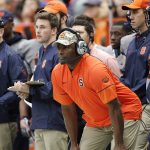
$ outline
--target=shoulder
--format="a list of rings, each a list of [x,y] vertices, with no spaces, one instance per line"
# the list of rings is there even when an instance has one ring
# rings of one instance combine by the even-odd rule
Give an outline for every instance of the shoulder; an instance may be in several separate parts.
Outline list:
[[[58,50],[56,46],[50,45],[49,45],[47,49],[49,52],[50,53],[54,55],[57,55],[58,54]]]
[[[91,54],[93,56],[103,61],[103,60],[110,59],[115,59],[115,57],[114,56],[109,54],[105,51],[97,49],[95,49],[91,50],[95,53]]]
[[[61,73],[64,67],[63,68],[63,64],[62,66],[60,63],[58,64],[54,67],[53,72],[55,72],[57,74]]]
[[[63,65],[59,64],[58,64],[53,68],[52,73],[52,79],[56,78],[54,79],[57,80],[61,81],[62,78],[60,77],[62,76],[64,71],[63,72],[64,68]]]
[[[115,54],[111,45],[110,45],[106,47],[105,52],[108,54],[112,56],[115,56]]]
[[[94,57],[89,55],[88,57],[87,55],[85,62],[86,63],[85,66],[86,64],[88,69],[92,74],[92,71],[96,71],[98,67],[99,69],[102,68],[100,69],[105,68],[106,68],[106,66],[103,62],[98,59]],[[99,72],[101,71],[99,70],[98,70]]]
[[[21,65],[22,67],[23,63],[23,62],[21,58],[10,46],[6,44],[5,47],[5,53],[4,54],[6,58],[7,56],[7,59],[10,65],[13,65],[14,68],[17,67],[16,64],[19,65]]]
[[[53,61],[58,63],[57,64],[59,63],[58,50],[56,47],[52,46],[50,48],[49,46],[48,59],[51,60]]]
[[[101,85],[99,84],[106,83],[110,80],[112,83],[113,78],[111,73],[107,66],[105,64],[98,60],[95,60],[93,57],[93,59],[89,64],[90,67],[86,67],[89,68],[85,71],[87,71],[88,80],[91,85],[95,87],[99,87]],[[94,82],[94,86],[93,84]]]
[[[99,64],[100,62],[100,60],[93,56],[88,54],[84,54],[86,55],[83,55],[82,61],[87,64],[91,66],[96,65],[94,64]]]
[[[5,53],[9,56],[18,56],[16,52],[8,45],[5,43],[4,47],[5,51]]]

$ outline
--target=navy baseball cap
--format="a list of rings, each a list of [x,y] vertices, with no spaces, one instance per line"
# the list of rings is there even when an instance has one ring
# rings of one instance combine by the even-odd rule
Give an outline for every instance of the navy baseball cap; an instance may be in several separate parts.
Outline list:
[[[5,24],[9,21],[13,21],[14,16],[13,15],[12,13],[5,10],[0,10],[0,18],[4,23]]]

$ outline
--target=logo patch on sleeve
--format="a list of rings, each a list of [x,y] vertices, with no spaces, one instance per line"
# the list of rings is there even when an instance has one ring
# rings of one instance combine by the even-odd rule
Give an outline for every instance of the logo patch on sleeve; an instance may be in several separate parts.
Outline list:
[[[140,51],[140,55],[144,55],[146,51],[146,47],[142,47]]]
[[[109,80],[109,78],[108,77],[104,77],[102,80],[103,83],[107,83]]]

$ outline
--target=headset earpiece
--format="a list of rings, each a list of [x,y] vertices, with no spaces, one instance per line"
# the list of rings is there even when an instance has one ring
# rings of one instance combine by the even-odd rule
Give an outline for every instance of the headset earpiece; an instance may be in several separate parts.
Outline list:
[[[84,40],[79,40],[77,44],[77,54],[82,55],[86,53],[87,51],[87,45]]]
[[[0,21],[0,28],[4,28],[4,24],[5,25],[3,20],[1,18]]]
[[[146,19],[149,27],[150,25],[150,7],[149,5],[146,9],[145,13],[146,15]]]
[[[82,55],[86,53],[88,50],[86,42],[81,38],[80,34],[76,32],[70,28],[65,28],[61,30],[57,35],[56,40],[57,40],[60,34],[65,31],[68,31],[76,35],[77,39],[78,39],[76,45],[76,51],[78,55]]]

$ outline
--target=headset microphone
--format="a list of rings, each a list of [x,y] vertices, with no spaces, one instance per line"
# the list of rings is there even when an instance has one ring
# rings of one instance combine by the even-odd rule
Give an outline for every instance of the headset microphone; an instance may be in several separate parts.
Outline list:
[[[145,16],[146,22],[148,27],[150,27],[150,6],[148,6],[145,11]]]

